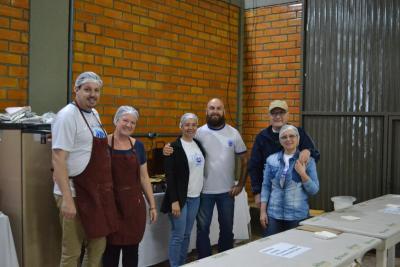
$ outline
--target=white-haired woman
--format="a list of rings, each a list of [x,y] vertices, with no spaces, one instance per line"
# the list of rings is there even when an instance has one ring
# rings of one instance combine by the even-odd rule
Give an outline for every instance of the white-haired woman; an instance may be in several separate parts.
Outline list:
[[[309,211],[308,196],[316,194],[319,190],[319,183],[314,159],[311,157],[307,163],[302,163],[299,159],[299,152],[298,148],[300,136],[297,128],[291,125],[285,125],[280,129],[279,136],[279,140],[284,149],[268,157],[265,165],[261,196],[260,223],[265,230],[264,235],[268,236],[294,228],[298,225],[300,221],[306,219],[309,215]]]
[[[198,124],[198,119],[196,115],[192,113],[186,113],[181,118],[180,123],[180,127],[182,135],[174,142],[170,144],[174,148],[174,153],[165,158],[165,167],[167,183],[167,190],[162,204],[161,211],[169,214],[171,225],[171,232],[169,244],[169,259],[171,267],[179,266],[185,264],[190,239],[191,231],[199,208],[200,200],[200,194],[203,186],[205,154],[201,144],[194,138]]]
[[[121,106],[117,111],[114,118],[115,129],[113,134],[108,136],[108,142],[111,152],[112,172],[115,196],[120,219],[119,230],[107,237],[107,243],[105,252],[103,256],[103,267],[117,267],[119,263],[119,257],[122,249],[122,262],[124,267],[138,266],[138,246],[144,234],[146,217],[146,205],[143,198],[143,191],[150,206],[149,210],[150,222],[154,222],[157,218],[156,206],[148,173],[144,146],[142,142],[129,136],[134,132],[139,115],[135,108],[128,106]]]

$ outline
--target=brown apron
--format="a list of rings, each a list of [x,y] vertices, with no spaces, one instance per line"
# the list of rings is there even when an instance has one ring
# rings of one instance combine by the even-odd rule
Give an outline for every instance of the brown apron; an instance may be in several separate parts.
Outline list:
[[[95,136],[79,106],[75,103],[79,110],[93,137],[93,142],[91,156],[88,164],[82,173],[76,176],[69,178],[73,179],[76,195],[75,201],[78,213],[84,229],[87,238],[92,239],[106,236],[111,233],[115,232],[118,228],[118,215],[115,203],[111,170],[111,160],[108,145],[107,138],[99,138]],[[98,121],[101,128],[102,124]]]
[[[130,140],[132,153],[122,154],[113,153],[114,145],[114,136],[112,136],[111,147],[112,177],[113,176],[114,189],[118,211],[120,216],[119,227],[118,231],[108,236],[108,243],[115,245],[129,245],[138,244],[141,240],[145,231],[146,213],[146,208],[143,196],[140,178],[140,164],[132,143]]]

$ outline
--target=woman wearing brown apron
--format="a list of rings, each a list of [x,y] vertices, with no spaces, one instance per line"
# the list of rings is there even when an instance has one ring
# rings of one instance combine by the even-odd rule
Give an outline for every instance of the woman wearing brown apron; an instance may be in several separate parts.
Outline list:
[[[120,223],[118,231],[108,236],[106,248],[103,258],[103,267],[117,267],[119,263],[119,257],[122,249],[122,262],[124,267],[132,267],[138,265],[138,247],[144,233],[146,218],[146,205],[143,198],[143,191],[150,206],[149,210],[150,222],[154,222],[157,218],[157,214],[154,197],[147,170],[147,166],[144,147],[143,143],[129,136],[134,132],[139,115],[137,111],[133,107],[127,106],[121,106],[117,111],[114,118],[114,123],[116,127],[114,133],[108,136],[108,142],[111,151],[112,173],[114,185],[114,190]]]

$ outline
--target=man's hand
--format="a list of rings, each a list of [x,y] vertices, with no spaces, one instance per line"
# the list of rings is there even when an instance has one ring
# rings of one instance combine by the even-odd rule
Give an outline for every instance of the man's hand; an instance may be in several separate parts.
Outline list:
[[[76,216],[77,210],[76,212],[76,207],[73,198],[65,197],[63,195],[61,207],[61,212],[64,218],[67,219],[72,219]]]
[[[163,155],[165,156],[169,156],[173,154],[173,149],[170,145],[170,143],[167,143],[163,148]]]
[[[311,154],[310,150],[306,149],[305,149],[301,151],[299,155],[299,158],[300,162],[304,163],[305,164],[307,163],[309,159]]]
[[[176,201],[172,203],[171,206],[171,213],[172,213],[174,217],[179,217],[181,212],[180,208],[179,203],[180,202]]]
[[[256,204],[258,208],[260,208],[261,202],[261,197],[260,193],[256,194],[254,196],[255,205]]]
[[[239,185],[235,185],[231,188],[230,193],[230,194],[232,197],[236,197],[239,193],[240,194],[243,189],[243,185],[241,185],[237,184]]]

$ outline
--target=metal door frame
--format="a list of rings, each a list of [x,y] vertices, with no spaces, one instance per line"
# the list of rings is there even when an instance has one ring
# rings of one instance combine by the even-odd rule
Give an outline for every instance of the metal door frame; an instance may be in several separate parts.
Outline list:
[[[399,121],[400,123],[400,115],[395,114],[397,115],[389,115],[388,118],[388,132],[387,139],[388,137],[387,150],[387,166],[386,170],[387,174],[386,173],[387,187],[387,192],[391,194],[391,189],[392,179],[391,175],[392,161],[392,148],[391,144],[393,140],[393,122],[395,121]]]

